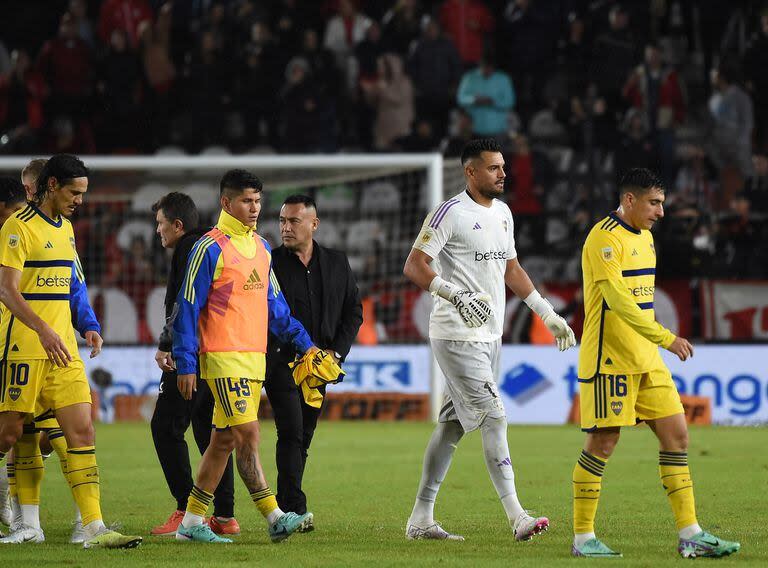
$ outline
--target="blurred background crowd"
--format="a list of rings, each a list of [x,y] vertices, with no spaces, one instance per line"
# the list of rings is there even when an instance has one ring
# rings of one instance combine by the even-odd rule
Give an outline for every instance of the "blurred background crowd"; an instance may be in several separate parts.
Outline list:
[[[762,1],[682,0],[261,0],[5,0],[0,21],[0,154],[38,155],[64,151],[80,154],[238,154],[372,152],[441,152],[453,163],[467,140],[478,136],[498,138],[505,149],[508,201],[515,216],[518,248],[542,281],[578,282],[579,247],[593,222],[616,205],[616,177],[629,166],[649,167],[659,172],[667,187],[667,216],[658,229],[659,271],[666,278],[768,278],[768,4]],[[81,224],[115,243],[92,272],[101,285],[117,279],[126,263],[134,263],[130,275],[156,285],[162,262],[150,231],[125,231],[117,244],[115,225],[126,224],[124,210],[114,206],[94,208]],[[419,184],[392,179],[402,207],[418,208]],[[415,216],[401,235],[404,244],[419,227]],[[359,195],[344,219],[362,205]],[[361,273],[376,261],[362,259]],[[400,278],[394,262],[391,278]]]

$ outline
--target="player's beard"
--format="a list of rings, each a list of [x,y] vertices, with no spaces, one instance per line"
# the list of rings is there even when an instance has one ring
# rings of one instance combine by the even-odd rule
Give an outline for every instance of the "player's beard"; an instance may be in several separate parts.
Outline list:
[[[503,195],[504,191],[503,186],[498,186],[494,184],[480,189],[480,194],[484,197],[489,199],[498,198]]]

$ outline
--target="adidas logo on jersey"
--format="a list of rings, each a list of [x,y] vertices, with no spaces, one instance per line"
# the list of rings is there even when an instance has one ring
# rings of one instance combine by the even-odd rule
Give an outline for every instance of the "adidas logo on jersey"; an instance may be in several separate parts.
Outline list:
[[[637,250],[635,249],[633,249],[631,255],[632,256],[637,256],[638,254]]]
[[[12,352],[18,352],[19,350],[18,345],[16,344],[14,344],[11,349]]]
[[[246,283],[244,284],[243,289],[248,290],[263,289],[264,285],[261,280],[256,269],[254,268]]]
[[[473,227],[473,230],[477,230],[482,228],[481,227],[477,221]]]
[[[606,357],[605,364],[608,365],[612,365],[612,361],[610,357],[608,357],[607,359]]]
[[[47,241],[44,248],[49,249],[50,249],[54,248],[54,245],[49,241]]]

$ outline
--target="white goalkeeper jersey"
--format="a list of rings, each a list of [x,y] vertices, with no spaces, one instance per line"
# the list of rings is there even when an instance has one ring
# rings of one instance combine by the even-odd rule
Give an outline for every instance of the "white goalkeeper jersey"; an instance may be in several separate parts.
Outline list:
[[[445,299],[435,295],[430,320],[429,333],[431,338],[449,340],[491,342],[501,338],[503,331],[505,300],[505,286],[504,277],[507,261],[516,258],[512,215],[508,205],[495,198],[489,208],[475,203],[466,190],[442,203],[428,215],[413,246],[433,258],[432,268],[445,280],[470,291],[480,291],[488,293],[492,299],[490,305],[493,311],[492,319],[482,327],[472,329],[466,325],[453,305]]]

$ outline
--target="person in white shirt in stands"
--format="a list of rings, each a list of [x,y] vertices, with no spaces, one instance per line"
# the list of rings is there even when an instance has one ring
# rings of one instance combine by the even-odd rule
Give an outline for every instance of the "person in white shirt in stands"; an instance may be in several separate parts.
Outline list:
[[[471,140],[465,147],[461,159],[467,184],[466,190],[441,204],[428,215],[405,264],[404,274],[419,287],[432,293],[435,298],[430,318],[430,340],[433,353],[446,379],[446,394],[437,425],[425,452],[422,475],[415,504],[406,528],[406,538],[464,540],[462,536],[447,532],[434,520],[433,513],[436,496],[449,468],[455,448],[465,433],[480,429],[487,469],[503,506],[516,540],[528,540],[547,529],[550,521],[545,517],[532,517],[520,504],[514,482],[514,473],[507,441],[507,418],[496,386],[504,314],[506,285],[540,317],[553,334],[561,351],[576,345],[575,336],[567,323],[536,290],[518,260],[515,248],[513,218],[507,205],[498,199],[504,192],[504,162],[498,143],[492,139]]]

